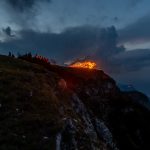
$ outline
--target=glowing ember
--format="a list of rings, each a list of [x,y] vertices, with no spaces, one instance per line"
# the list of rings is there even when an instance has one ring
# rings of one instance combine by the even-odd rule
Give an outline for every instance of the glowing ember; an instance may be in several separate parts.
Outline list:
[[[96,63],[92,61],[85,61],[83,62],[76,62],[73,64],[69,66],[71,67],[78,68],[82,68],[95,69],[96,67]]]

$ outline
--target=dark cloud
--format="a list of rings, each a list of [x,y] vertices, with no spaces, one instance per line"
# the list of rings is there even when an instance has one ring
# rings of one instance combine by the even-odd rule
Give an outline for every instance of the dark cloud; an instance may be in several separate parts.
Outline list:
[[[120,39],[121,42],[130,42],[128,43],[136,42],[134,43],[139,42],[150,41],[150,15],[146,15],[148,16],[145,16],[139,19],[135,22],[127,26],[123,29],[122,29],[119,31]]]
[[[3,29],[3,31],[7,36],[12,37],[15,35],[12,35],[12,29],[8,26],[7,28]]]
[[[11,7],[12,5],[12,9],[13,8],[17,11],[24,12],[24,11],[33,7],[35,3],[39,1],[44,2],[49,2],[52,0],[7,0],[7,2],[8,2]]]
[[[24,50],[24,52],[28,50],[37,52],[42,54],[48,56],[56,57],[61,60],[66,60],[82,56],[89,55],[93,57],[97,56],[96,57],[104,59],[111,56],[116,54],[124,50],[124,49],[121,48],[117,46],[117,33],[114,27],[106,28],[101,28],[87,26],[81,27],[70,28],[58,34],[54,33],[41,33],[30,30],[26,31],[21,31],[18,33],[21,38],[16,38],[0,43],[0,47],[6,50],[6,52],[8,48],[15,49],[16,52],[19,52],[20,50]]]
[[[150,65],[150,50],[148,49],[136,49],[138,50],[125,51],[114,56],[109,59],[109,65],[107,66],[112,66],[108,69],[112,72],[122,72],[126,73],[127,72],[136,71],[141,69],[145,67],[149,67]]]
[[[103,63],[105,70],[111,72],[126,72],[134,70],[139,70],[144,67],[150,65],[150,50],[143,50],[125,51],[125,48],[122,46],[118,47],[118,36],[115,27],[104,28],[100,28],[88,26],[79,27],[69,28],[64,31],[60,33],[46,33],[36,32],[32,30],[23,30],[16,33],[15,37],[4,41],[5,42],[0,42],[0,49],[7,54],[10,50],[15,53],[19,52],[23,53],[31,51],[32,52],[41,54],[48,57],[56,58],[62,62],[76,58],[87,56],[99,60]],[[12,35],[10,27],[7,27],[4,31],[7,35],[11,36]]]

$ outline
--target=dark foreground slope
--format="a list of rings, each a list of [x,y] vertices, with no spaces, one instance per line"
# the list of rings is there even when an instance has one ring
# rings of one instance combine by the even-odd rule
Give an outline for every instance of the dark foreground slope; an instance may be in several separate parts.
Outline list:
[[[56,66],[49,66],[47,69],[41,66],[24,61],[3,56],[0,56],[0,150],[80,150],[109,150],[113,149],[128,150],[126,149],[137,150],[141,150],[150,149],[149,134],[150,136],[150,118],[149,107],[147,107],[148,101],[147,97],[138,92],[128,93],[121,93],[113,80],[101,70],[88,70],[68,68]]]

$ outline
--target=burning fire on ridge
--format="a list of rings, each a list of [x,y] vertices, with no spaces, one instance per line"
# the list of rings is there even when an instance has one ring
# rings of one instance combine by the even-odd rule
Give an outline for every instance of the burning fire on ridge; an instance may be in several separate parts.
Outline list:
[[[77,61],[79,62],[76,62],[70,65],[69,67],[76,68],[81,68],[94,69],[96,68],[96,63],[92,61],[81,61],[83,62]]]

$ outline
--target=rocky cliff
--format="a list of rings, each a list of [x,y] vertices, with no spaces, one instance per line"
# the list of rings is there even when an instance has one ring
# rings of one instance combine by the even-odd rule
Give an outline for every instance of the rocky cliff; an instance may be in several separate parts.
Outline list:
[[[0,56],[0,144],[0,149],[3,150],[70,150],[128,150],[126,149],[139,150],[150,149],[149,134],[150,136],[150,121],[149,102],[146,96],[139,92],[121,92],[116,85],[115,81],[101,70],[93,70],[72,68],[56,66],[48,66],[44,67],[39,65],[16,59],[4,56]]]

